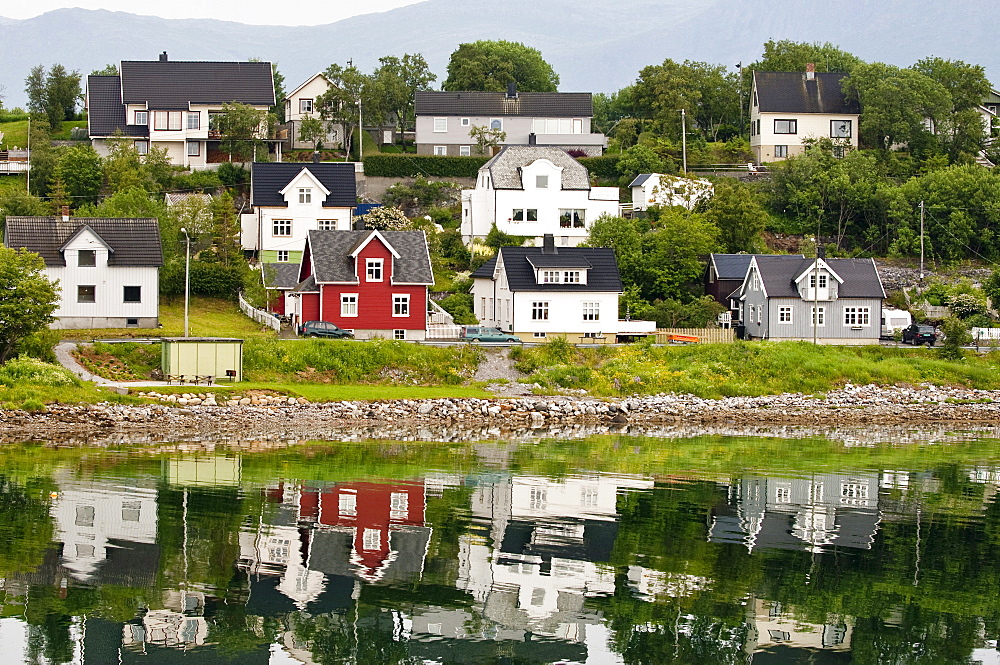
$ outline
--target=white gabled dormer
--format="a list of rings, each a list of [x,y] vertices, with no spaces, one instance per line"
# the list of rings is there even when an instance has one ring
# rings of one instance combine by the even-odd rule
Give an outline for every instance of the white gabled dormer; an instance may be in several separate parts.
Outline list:
[[[843,283],[843,279],[822,259],[816,259],[799,275],[794,280],[799,294],[802,299],[808,301],[818,300],[829,301],[836,300],[839,292],[839,285]]]
[[[67,267],[80,267],[84,268],[91,267],[106,266],[114,250],[88,225],[84,225],[60,248]]]
[[[522,187],[525,191],[534,190],[548,190],[557,191],[562,188],[562,177],[563,167],[557,166],[548,159],[540,158],[525,166],[521,167],[521,175]]]
[[[763,294],[766,299],[767,293],[760,271],[756,256],[753,255],[742,285],[739,291],[741,300],[745,299],[748,293],[755,292],[759,292]]]
[[[302,205],[313,207],[322,207],[323,203],[331,193],[313,173],[306,166],[279,192],[289,207]]]

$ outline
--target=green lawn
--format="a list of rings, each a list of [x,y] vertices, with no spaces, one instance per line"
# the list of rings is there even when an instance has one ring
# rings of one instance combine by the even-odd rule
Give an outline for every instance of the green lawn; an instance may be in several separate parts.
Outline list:
[[[28,120],[0,123],[0,130],[4,135],[1,145],[7,147],[16,145],[21,148],[27,147],[28,131]],[[70,140],[70,134],[73,127],[87,127],[87,120],[71,120],[62,122],[60,130],[52,134],[51,138],[54,140]]]
[[[22,174],[13,174],[9,175],[0,175],[0,197],[13,193],[22,193],[26,192],[26,175]],[[2,131],[2,125],[0,125],[0,131]]]

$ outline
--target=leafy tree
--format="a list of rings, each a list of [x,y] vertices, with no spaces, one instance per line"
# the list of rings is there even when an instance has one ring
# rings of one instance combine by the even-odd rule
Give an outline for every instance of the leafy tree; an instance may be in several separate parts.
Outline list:
[[[103,182],[102,160],[93,147],[88,144],[73,146],[63,151],[59,159],[59,171],[68,195],[72,199],[74,208],[83,202],[94,202],[100,193]]]
[[[617,163],[617,170],[622,174],[619,182],[622,187],[626,187],[638,175],[644,173],[663,173],[677,170],[669,165],[647,145],[634,145],[623,152]]]
[[[760,234],[764,229],[769,215],[749,187],[735,179],[723,178],[716,181],[714,194],[705,207],[705,217],[719,229],[721,243],[724,251],[732,253],[757,251],[762,244]]]
[[[52,129],[59,128],[61,121],[75,117],[77,105],[82,97],[80,84],[81,77],[78,71],[68,72],[60,63],[51,67],[47,73],[41,64],[32,68],[25,80],[25,90],[28,96],[28,107],[31,112],[45,115]]]
[[[313,116],[306,116],[301,119],[299,135],[299,140],[312,143],[315,151],[320,151],[323,147],[322,141],[326,138],[327,133],[326,124],[320,118]]]
[[[45,114],[46,106],[46,92],[45,69],[44,65],[38,65],[29,69],[29,73],[25,80],[25,89],[28,99],[27,108],[30,113],[37,114]]]
[[[491,128],[485,126],[473,126],[469,131],[470,138],[475,142],[477,153],[481,155],[492,154],[492,150],[502,144],[506,139],[507,133],[497,128]]]
[[[102,68],[97,70],[93,70],[90,75],[95,76],[119,76],[120,74],[119,69],[117,65],[112,63],[108,63]]]
[[[748,66],[747,70],[770,71],[804,71],[808,63],[814,63],[817,72],[837,72],[850,74],[856,66],[862,64],[862,60],[856,56],[843,50],[829,42],[822,43],[818,42],[808,43],[789,40],[769,40],[764,45],[764,51],[761,59]]]
[[[272,63],[272,74],[276,104],[269,109],[271,114],[275,119],[277,123],[285,123],[285,104],[286,92],[284,88],[285,77],[278,69],[278,62]]]
[[[493,224],[483,242],[484,245],[496,250],[503,246],[511,246],[518,247],[522,246],[527,239],[527,236],[519,236],[505,233],[501,231]]]
[[[462,43],[451,55],[447,69],[448,75],[442,86],[445,91],[505,91],[509,82],[515,82],[518,90],[526,92],[555,92],[559,83],[559,77],[549,63],[543,59],[540,51],[518,42],[481,40],[473,43]]]
[[[722,123],[737,124],[740,111],[737,76],[727,72],[724,66],[700,62],[686,61],[678,63],[668,58],[662,64],[648,66],[642,69],[634,87],[633,100],[635,111],[643,117],[655,120],[662,131],[680,139],[681,125],[680,109],[684,110],[688,117],[688,130],[696,127],[702,130],[705,136],[716,140],[718,130]]]
[[[968,64],[964,62],[933,57],[920,60],[912,68],[929,77],[944,87],[951,99],[951,113],[939,121],[936,131],[942,149],[952,162],[970,159],[985,147],[986,134],[978,108],[992,87],[982,66]]]
[[[49,126],[39,121],[31,125],[31,142],[30,165],[31,170],[30,193],[36,196],[43,197],[47,196],[52,183],[59,160],[58,151],[51,143],[50,130]]]
[[[274,118],[266,111],[256,109],[250,105],[235,102],[223,104],[223,113],[215,116],[216,128],[221,134],[220,147],[243,163],[256,160],[259,147],[267,146],[267,139],[270,135]]]
[[[341,125],[344,129],[345,142],[344,146],[345,150],[349,149],[348,137],[352,137],[357,123],[359,112],[358,105],[359,99],[363,108],[368,107],[371,100],[371,79],[354,66],[343,67],[337,64],[331,64],[323,73],[330,83],[330,88],[316,99],[314,106],[322,118],[329,123]]]
[[[456,183],[444,181],[430,181],[419,175],[412,184],[397,183],[389,187],[383,198],[385,205],[394,206],[401,209],[412,217],[422,214],[432,207],[456,201],[459,191],[459,187]]]
[[[134,141],[119,134],[107,140],[108,154],[103,161],[103,173],[106,193],[111,194],[135,187],[143,187],[143,178],[141,172],[141,156],[135,147]]]
[[[635,85],[630,85],[610,94],[596,92],[593,96],[593,110],[592,125],[597,132],[608,133],[621,120],[635,115],[633,98],[635,90]]]
[[[430,84],[438,78],[430,70],[425,58],[419,54],[404,54],[401,58],[394,56],[386,56],[379,59],[380,66],[376,69],[372,77],[373,95],[381,100],[379,106],[393,115],[397,124],[403,147],[405,152],[405,131],[415,123],[414,105],[416,92],[429,89]]]
[[[22,341],[34,334],[43,331],[53,319],[52,315],[56,309],[58,301],[57,288],[44,274],[44,262],[39,255],[25,250],[0,247],[0,289],[5,295],[0,301],[0,365],[11,358]]]
[[[13,190],[0,195],[0,232],[4,229],[7,216],[43,216],[49,214],[49,208],[43,200],[26,192]]]
[[[411,223],[402,210],[391,206],[381,206],[373,209],[369,212],[356,218],[364,223],[365,227],[370,229],[385,230],[405,230],[411,228]]]

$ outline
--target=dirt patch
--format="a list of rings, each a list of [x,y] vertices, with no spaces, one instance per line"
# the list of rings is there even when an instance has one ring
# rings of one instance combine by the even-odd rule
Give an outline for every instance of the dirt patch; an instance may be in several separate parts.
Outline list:
[[[89,346],[81,346],[72,354],[76,360],[92,374],[114,381],[130,381],[139,380],[146,377],[137,376],[126,364],[111,354],[98,352]]]

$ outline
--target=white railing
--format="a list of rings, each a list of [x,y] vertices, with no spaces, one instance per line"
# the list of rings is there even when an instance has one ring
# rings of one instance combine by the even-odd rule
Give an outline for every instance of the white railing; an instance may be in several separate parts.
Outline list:
[[[461,332],[461,326],[456,325],[436,324],[432,324],[427,326],[425,337],[427,339],[459,339]]]
[[[246,301],[241,293],[238,298],[240,310],[249,317],[259,323],[280,332],[280,322],[277,317],[267,312],[255,308]]]
[[[0,161],[0,173],[6,174],[15,173],[27,173],[29,170],[29,163],[24,161]]]

